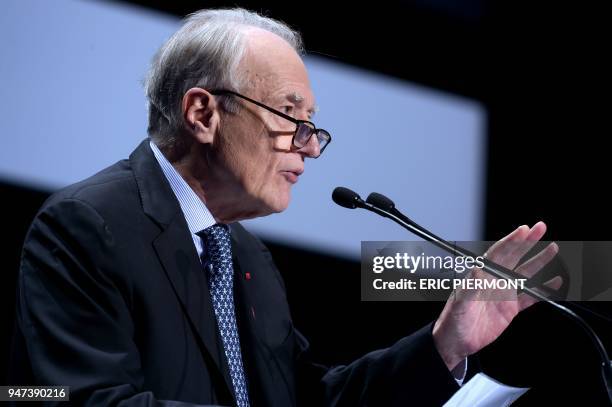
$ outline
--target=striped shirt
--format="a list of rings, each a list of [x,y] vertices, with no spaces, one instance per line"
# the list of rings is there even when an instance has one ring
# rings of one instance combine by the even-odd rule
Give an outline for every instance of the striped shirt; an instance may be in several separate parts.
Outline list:
[[[217,223],[206,206],[198,196],[176,170],[154,143],[150,141],[150,147],[166,178],[170,184],[171,188],[179,202],[182,211],[186,221],[199,257],[201,257],[203,252],[203,245],[202,240],[196,233]]]

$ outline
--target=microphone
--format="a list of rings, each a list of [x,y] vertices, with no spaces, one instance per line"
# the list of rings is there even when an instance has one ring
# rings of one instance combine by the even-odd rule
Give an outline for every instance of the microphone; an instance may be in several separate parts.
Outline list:
[[[392,217],[391,213],[379,208],[371,203],[363,200],[356,192],[348,188],[339,186],[334,189],[332,193],[332,200],[340,206],[350,209],[360,208],[368,210],[378,214],[379,215],[385,217]]]
[[[450,243],[428,231],[408,218],[395,208],[393,201],[381,194],[377,193],[373,193],[369,195],[366,201],[363,201],[359,194],[345,187],[336,187],[332,194],[332,198],[335,203],[343,207],[351,209],[362,208],[391,219],[418,236],[433,243],[439,247],[457,256],[470,257],[477,257],[477,255]],[[493,264],[484,259],[485,267],[489,273],[499,278],[503,278],[507,279],[514,278],[523,278],[525,277],[502,267]],[[547,298],[536,292],[532,292],[534,297],[542,299]]]
[[[371,192],[368,197],[366,201],[380,208],[390,212],[395,211],[400,212],[396,210],[395,205],[393,201],[387,197],[381,194],[376,192]]]
[[[347,188],[343,187],[336,187],[332,194],[332,198],[334,202],[340,206],[350,209],[354,209],[357,207],[364,207],[364,202],[359,195],[355,192]]]
[[[478,257],[475,253],[456,245],[454,245],[419,225],[406,216],[397,209],[393,201],[387,197],[379,193],[373,192],[368,197],[366,202],[380,210],[391,215],[390,218],[395,221],[408,230],[424,239],[433,243],[437,246],[456,256],[471,257]],[[485,258],[483,260],[484,265],[483,270],[498,278],[510,279],[525,278],[525,277],[511,270],[496,264]],[[534,297],[545,301],[547,298],[538,292],[534,291],[531,288],[527,287],[521,290]],[[551,293],[552,291],[546,287],[540,287],[546,292]]]
[[[444,250],[456,256],[471,257],[478,257],[474,253],[446,241],[416,223],[399,211],[392,200],[382,194],[374,192],[369,195],[365,203],[356,192],[344,187],[338,187],[333,190],[332,199],[339,205],[352,209],[359,207],[370,211],[392,220],[411,232]],[[531,296],[549,304],[567,316],[579,325],[589,337],[599,352],[601,363],[602,375],[609,399],[612,404],[612,363],[600,339],[584,319],[568,308],[550,299],[531,288],[527,286],[520,290]],[[525,278],[525,277],[506,268],[498,265],[484,258],[484,271],[498,278],[508,279]],[[551,293],[549,287],[542,286],[543,291]]]
[[[419,232],[417,234],[427,240],[431,241],[433,240],[429,238],[421,235],[427,235],[437,241],[442,241],[444,240],[434,235],[400,212],[395,206],[394,202],[386,196],[376,192],[371,192],[365,201],[373,206],[393,215],[407,224],[413,227],[408,229],[414,233]]]

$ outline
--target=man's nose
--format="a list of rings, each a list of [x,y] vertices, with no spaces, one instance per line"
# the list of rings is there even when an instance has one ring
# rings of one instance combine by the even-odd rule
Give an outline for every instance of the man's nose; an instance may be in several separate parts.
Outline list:
[[[308,157],[313,158],[317,158],[320,154],[320,145],[316,134],[313,134],[305,145],[297,150],[297,152],[301,153]]]

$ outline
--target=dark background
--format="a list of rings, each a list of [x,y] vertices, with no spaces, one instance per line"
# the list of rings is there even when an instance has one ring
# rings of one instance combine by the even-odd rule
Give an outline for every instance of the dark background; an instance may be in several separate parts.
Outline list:
[[[307,50],[343,62],[475,99],[487,108],[488,157],[484,240],[496,240],[520,225],[543,220],[549,225],[547,240],[612,240],[609,187],[610,160],[609,67],[610,14],[604,8],[605,2],[489,2],[482,0],[436,0],[356,2],[286,2],[279,4],[257,1],[193,1],[134,1],[128,2],[180,16],[204,7],[246,7],[283,20],[303,33]],[[364,303],[359,300],[359,263],[286,246],[279,242],[267,242],[286,281],[295,323],[311,341],[315,353],[327,364],[346,363],[367,351],[386,346],[434,319],[443,307],[442,303]],[[605,401],[599,375],[597,355],[583,333],[571,322],[540,303],[519,316],[501,339],[481,353],[482,370],[509,384],[535,387],[515,405],[573,404],[569,400],[579,400],[582,405],[601,405]],[[2,328],[8,334],[2,336],[0,362],[4,368],[10,352],[9,340],[14,318],[15,285],[21,244],[33,215],[51,191],[40,191],[0,182],[0,211],[3,215]],[[612,330],[609,322],[581,313],[594,327],[611,353]],[[583,304],[610,318],[612,309],[609,303]]]

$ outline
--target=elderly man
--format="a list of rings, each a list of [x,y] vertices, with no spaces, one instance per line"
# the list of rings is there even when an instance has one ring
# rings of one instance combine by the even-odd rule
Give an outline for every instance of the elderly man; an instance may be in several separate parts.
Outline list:
[[[315,104],[303,60],[300,36],[281,23],[241,9],[202,11],[191,15],[155,56],[145,85],[150,105],[148,136],[129,157],[94,175],[55,194],[42,206],[26,238],[20,272],[18,314],[20,343],[32,375],[29,383],[70,386],[71,401],[80,405],[173,405],[214,404],[248,406],[289,406],[308,399],[334,405],[440,405],[458,389],[469,356],[496,339],[520,310],[532,302],[526,298],[503,302],[450,299],[437,321],[387,349],[376,351],[346,366],[329,369],[309,361],[307,341],[292,324],[282,279],[264,245],[236,222],[283,211],[289,204],[292,186],[304,172],[305,159],[320,157],[332,138],[310,121]],[[541,222],[530,229],[523,225],[487,253],[513,268],[529,245],[517,246],[508,243],[540,240],[546,227]]]

